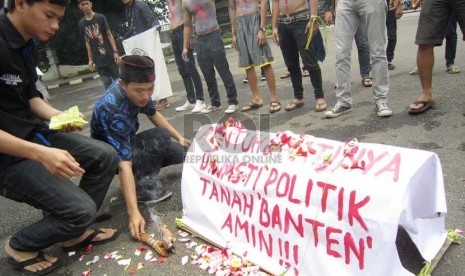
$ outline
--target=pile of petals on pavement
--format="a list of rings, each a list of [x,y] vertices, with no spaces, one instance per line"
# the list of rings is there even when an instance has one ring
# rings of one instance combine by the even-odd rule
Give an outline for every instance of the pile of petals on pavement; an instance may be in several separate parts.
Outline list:
[[[181,264],[186,265],[191,259],[190,263],[198,266],[199,268],[217,276],[264,276],[268,274],[260,270],[260,267],[251,263],[245,259],[233,254],[232,254],[229,244],[226,248],[222,249],[210,245],[202,244],[199,245],[195,242],[190,240],[188,233],[180,231],[178,234],[182,237],[178,240],[184,243],[187,249],[193,250],[192,255],[182,257]],[[245,252],[244,256],[248,255]]]

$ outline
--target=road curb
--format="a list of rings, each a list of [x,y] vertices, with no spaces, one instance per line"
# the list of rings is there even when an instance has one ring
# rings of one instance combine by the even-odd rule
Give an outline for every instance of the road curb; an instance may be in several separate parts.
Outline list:
[[[88,76],[87,76],[80,78],[74,78],[71,80],[61,81],[58,83],[47,85],[47,90],[51,90],[56,89],[60,87],[70,86],[80,84],[87,81],[96,79],[101,77],[97,74],[94,75]]]

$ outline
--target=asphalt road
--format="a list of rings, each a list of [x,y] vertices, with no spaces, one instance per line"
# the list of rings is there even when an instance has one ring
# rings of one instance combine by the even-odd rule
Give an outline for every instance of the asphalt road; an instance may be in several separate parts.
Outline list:
[[[414,41],[419,14],[413,13],[404,16],[398,23],[398,38],[395,59],[396,70],[390,71],[390,86],[389,105],[393,111],[392,118],[378,118],[373,107],[371,90],[362,86],[358,72],[357,53],[353,50],[353,83],[354,111],[336,119],[324,119],[321,113],[314,112],[315,103],[309,79],[304,80],[306,103],[304,107],[292,112],[281,111],[269,117],[266,107],[250,114],[237,114],[233,116],[263,130],[279,131],[288,130],[341,141],[357,138],[361,142],[378,143],[432,151],[438,154],[443,168],[447,196],[448,212],[446,219],[447,229],[465,228],[465,118],[463,114],[465,110],[463,90],[465,72],[455,75],[445,73],[444,46],[436,49],[436,65],[433,72],[436,108],[420,116],[409,116],[406,111],[408,104],[416,99],[420,92],[419,77],[407,75],[416,63],[416,47]],[[111,219],[98,225],[116,227],[124,233],[113,243],[97,247],[81,262],[78,255],[69,257],[61,251],[58,245],[50,248],[49,252],[62,258],[64,264],[54,275],[79,275],[91,267],[93,275],[128,275],[130,270],[142,256],[136,257],[133,252],[141,244],[131,240],[127,232],[127,215],[117,179],[115,178],[107,197],[111,204]],[[200,123],[192,123],[193,120],[213,123],[226,118],[222,112],[200,117],[175,112],[174,107],[183,104],[185,100],[184,88],[175,64],[169,64],[168,68],[174,94],[170,99],[171,107],[162,112],[174,126],[188,137],[193,136]],[[90,118],[94,103],[103,93],[102,83],[98,79],[75,86],[60,88],[50,91],[52,104],[61,110],[76,105]],[[0,219],[3,223],[0,229],[0,238],[4,243],[13,231],[40,218],[40,212],[24,204],[20,204],[0,197]],[[153,207],[155,211],[165,215],[164,220],[172,232],[177,232],[173,219],[182,216],[182,205],[180,187],[182,165],[178,165],[162,170],[162,182],[173,191],[173,197]],[[192,264],[181,266],[181,258],[191,252],[179,242],[176,254],[170,256],[165,263],[150,264],[137,271],[136,275],[208,275]],[[327,60],[321,64],[327,101],[331,107],[335,104],[334,86],[335,72],[334,29],[329,29],[328,34],[328,49]],[[463,275],[465,251],[462,245],[452,245],[434,271],[434,275]],[[401,230],[397,241],[401,260],[406,268],[415,273],[423,266],[415,248]],[[277,78],[278,96],[284,106],[292,97],[292,88],[289,79],[282,80],[278,78],[285,69],[279,48],[272,44],[272,48],[276,61],[274,67]],[[241,83],[245,73],[237,67],[237,53],[233,50],[227,50],[227,54],[238,91],[240,106],[250,100],[249,85]],[[114,261],[103,260],[103,254],[117,250],[125,258],[132,258],[131,267],[126,271]],[[6,253],[0,251],[0,275],[14,275],[6,262]],[[465,69],[464,43],[459,40],[456,63],[460,68]],[[269,100],[266,82],[259,83],[266,104]],[[226,105],[225,91],[221,81],[219,83],[222,105]],[[150,128],[149,120],[141,116],[141,130]],[[97,264],[86,265],[96,254],[102,258]],[[88,126],[82,134],[89,135]],[[147,218],[149,211],[142,207]],[[270,123],[260,125],[264,120]]]

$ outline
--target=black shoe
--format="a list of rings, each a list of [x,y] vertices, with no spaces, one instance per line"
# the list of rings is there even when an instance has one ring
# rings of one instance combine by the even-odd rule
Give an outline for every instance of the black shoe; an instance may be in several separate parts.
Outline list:
[[[395,69],[395,65],[391,62],[388,62],[388,70],[394,70]]]

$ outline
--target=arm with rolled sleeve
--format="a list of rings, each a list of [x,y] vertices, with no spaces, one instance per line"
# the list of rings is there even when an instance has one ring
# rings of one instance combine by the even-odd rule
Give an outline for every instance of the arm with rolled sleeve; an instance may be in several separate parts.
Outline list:
[[[108,112],[103,124],[107,142],[114,147],[118,155],[119,178],[125,201],[129,218],[129,228],[131,235],[134,239],[139,240],[140,233],[145,232],[145,222],[138,208],[137,201],[135,179],[132,168],[132,162],[131,131],[130,118],[124,114]]]

